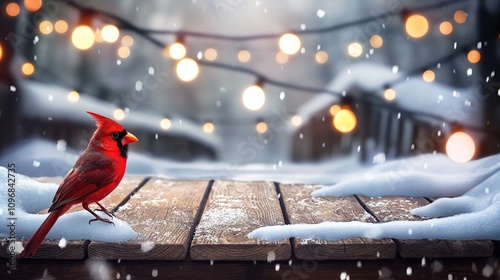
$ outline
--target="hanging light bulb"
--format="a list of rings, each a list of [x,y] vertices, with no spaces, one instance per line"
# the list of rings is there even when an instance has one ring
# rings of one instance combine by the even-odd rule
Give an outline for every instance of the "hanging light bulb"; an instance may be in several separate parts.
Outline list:
[[[101,36],[105,42],[112,43],[116,42],[118,40],[119,36],[120,33],[118,28],[115,25],[109,24],[103,27],[101,31]]]
[[[383,44],[383,38],[379,35],[373,35],[370,39],[370,45],[374,48],[380,48]]]
[[[396,97],[396,92],[391,88],[389,87],[384,90],[384,98],[388,101],[393,101]]]
[[[215,127],[213,123],[211,122],[205,122],[203,126],[203,130],[205,133],[210,134],[214,132],[215,131]]]
[[[261,83],[260,84],[259,82],[254,85],[247,87],[244,91],[242,95],[242,101],[245,107],[250,110],[255,111],[261,109],[265,103],[265,93],[260,85]]]
[[[217,51],[213,48],[209,48],[205,50],[204,55],[205,59],[207,59],[209,61],[214,61],[217,57],[218,56]]]
[[[268,128],[267,124],[263,121],[259,121],[256,125],[256,130],[258,133],[263,134],[267,132]]]
[[[66,21],[62,20],[55,21],[54,28],[56,32],[61,34],[65,33],[68,29],[68,25]]]
[[[53,26],[51,22],[47,20],[42,20],[44,21],[40,22],[39,27],[40,33],[47,35],[53,32]]]
[[[169,47],[168,48],[168,54],[172,59],[177,60],[181,59],[185,57],[187,52],[185,47],[183,43],[183,39],[181,38]]]
[[[453,27],[451,23],[447,21],[443,21],[439,26],[439,28],[440,32],[444,35],[448,35],[452,33],[453,29]]]
[[[294,115],[291,119],[291,123],[292,125],[297,127],[301,125],[302,123],[302,118],[298,115]]]
[[[435,79],[435,75],[434,71],[430,70],[427,70],[423,72],[422,77],[424,81],[430,83],[434,81]]]
[[[188,82],[192,81],[198,76],[199,72],[199,67],[196,61],[190,58],[184,58],[177,63],[176,70],[177,75],[180,80],[184,82]]]
[[[335,104],[331,106],[329,110],[329,111],[331,115],[332,116],[334,117],[341,109],[340,105]]]
[[[171,120],[168,118],[163,118],[160,122],[160,127],[165,130],[167,130],[171,128],[172,124]]]
[[[75,103],[79,100],[80,96],[78,92],[76,91],[70,91],[68,94],[68,98],[67,96],[68,101],[73,102],[71,103]]]
[[[21,70],[22,74],[26,76],[30,76],[34,74],[35,70],[35,68],[33,64],[29,62],[27,62],[22,65]]]
[[[474,64],[479,62],[481,58],[481,55],[479,51],[475,50],[470,50],[467,55],[467,58],[469,62]]]
[[[94,43],[95,39],[94,31],[88,26],[86,25],[82,25],[75,28],[72,33],[71,40],[74,46],[78,49],[82,50],[86,50],[92,47]]]
[[[296,35],[291,33],[287,33],[287,34],[282,35],[279,40],[279,47],[282,52],[288,55],[292,55],[297,53],[300,50],[301,44],[300,38]]]
[[[405,29],[408,35],[413,38],[420,38],[426,35],[429,29],[429,24],[427,20],[424,16],[416,14],[407,17],[405,25]]]
[[[238,52],[238,60],[243,63],[245,63],[249,61],[251,57],[251,55],[249,51],[245,50],[242,50]]]
[[[113,115],[114,118],[119,121],[124,119],[126,114],[124,110],[120,108],[118,108],[114,110]]]
[[[41,8],[42,4],[42,0],[24,0],[24,5],[26,9],[27,10],[31,12],[35,12],[39,10]]]
[[[349,44],[347,48],[347,52],[349,55],[350,56],[354,58],[360,57],[363,52],[363,47],[360,43],[356,42],[352,42],[354,43]]]
[[[336,114],[333,120],[334,127],[340,132],[343,133],[348,133],[354,130],[355,127],[357,122],[355,114],[349,109],[345,108],[347,109],[342,109],[337,113]]]
[[[462,163],[470,161],[473,157],[475,153],[475,143],[471,136],[466,133],[461,131],[457,131],[450,136],[446,143],[446,154],[453,160],[457,162]]]
[[[13,2],[12,2],[8,4],[7,4],[5,8],[6,14],[11,17],[13,17],[17,16],[20,12],[20,8],[18,4]]]

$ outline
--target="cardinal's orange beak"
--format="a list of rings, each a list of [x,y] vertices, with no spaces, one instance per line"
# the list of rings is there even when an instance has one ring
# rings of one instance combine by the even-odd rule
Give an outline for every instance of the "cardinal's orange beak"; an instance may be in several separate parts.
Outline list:
[[[130,132],[126,132],[128,133],[122,138],[121,142],[123,146],[127,145],[127,144],[139,141],[138,138],[131,133]]]

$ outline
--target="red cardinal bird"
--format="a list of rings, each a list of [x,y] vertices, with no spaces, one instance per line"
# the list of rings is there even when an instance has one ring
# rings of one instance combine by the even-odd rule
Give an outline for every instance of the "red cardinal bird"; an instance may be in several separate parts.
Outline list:
[[[89,208],[89,204],[96,203],[99,207],[98,211],[102,211],[112,219],[112,214],[105,209],[99,202],[101,200],[113,191],[121,181],[126,167],[128,144],[139,140],[134,135],[128,132],[117,122],[95,113],[87,112],[97,121],[97,128],[85,151],[80,156],[77,160],[74,166],[68,173],[59,187],[53,199],[52,205],[49,209],[49,215],[32,237],[28,241],[25,245],[23,250],[20,254],[21,257],[30,257],[34,255],[41,243],[60,216],[70,209],[74,205],[82,203],[83,208],[90,212],[96,218],[89,221],[89,224],[94,221],[102,221],[108,223],[113,224],[110,220],[102,218]]]

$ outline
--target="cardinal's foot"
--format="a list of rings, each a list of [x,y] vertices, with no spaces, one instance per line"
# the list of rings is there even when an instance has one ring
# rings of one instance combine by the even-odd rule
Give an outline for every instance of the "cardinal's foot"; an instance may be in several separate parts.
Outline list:
[[[89,220],[89,226],[92,222],[96,221],[100,221],[110,224],[114,225],[115,224],[111,221],[107,219],[101,218],[97,218]]]

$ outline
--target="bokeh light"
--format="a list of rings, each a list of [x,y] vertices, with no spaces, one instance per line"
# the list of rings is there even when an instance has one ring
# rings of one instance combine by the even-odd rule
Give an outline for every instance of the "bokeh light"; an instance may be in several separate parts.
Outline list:
[[[333,116],[335,116],[341,109],[341,107],[339,105],[335,104],[331,106],[329,110],[330,114]]]
[[[391,88],[387,88],[386,90],[385,88],[384,94],[384,98],[388,101],[393,101],[396,97],[396,92]]]
[[[256,85],[252,85],[252,86],[247,87],[244,91],[242,95],[242,101],[245,107],[248,109],[253,111],[261,109],[265,103],[265,98],[266,100],[265,94],[263,90],[260,86]]]
[[[199,72],[199,67],[196,61],[190,58],[184,58],[178,62],[176,68],[176,72],[178,77],[181,81],[188,82],[192,81],[198,76]]]
[[[39,29],[41,33],[47,35],[51,33],[52,33],[53,29],[54,28],[52,23],[51,22],[47,20],[42,20],[39,25]]]
[[[424,16],[415,14],[408,17],[405,24],[405,29],[408,35],[413,38],[420,38],[426,35],[427,33],[429,28],[429,24],[427,20]]]
[[[261,121],[257,123],[256,127],[256,131],[261,134],[266,133],[268,129],[268,127],[266,123],[262,121]]]
[[[209,48],[205,50],[204,55],[205,59],[209,61],[213,61],[217,59],[218,54],[216,50],[213,48]]]
[[[429,83],[434,81],[435,79],[435,73],[431,70],[427,70],[423,72],[422,77],[424,81]]]
[[[462,10],[457,10],[454,14],[454,19],[456,23],[462,24],[466,22],[468,15]]]
[[[18,4],[13,2],[12,2],[8,4],[7,4],[5,8],[6,14],[9,16],[13,17],[17,16],[20,12],[20,8]]]
[[[293,115],[291,119],[291,123],[292,125],[297,127],[301,125],[302,123],[302,118],[298,115]]]
[[[479,51],[475,50],[468,51],[467,58],[470,63],[478,63],[480,61],[481,57],[481,55]]]
[[[94,43],[95,39],[94,31],[88,26],[83,25],[76,27],[72,33],[71,39],[74,46],[78,49],[82,50],[86,50],[92,47]]]
[[[129,47],[130,47],[134,44],[134,40],[132,36],[130,35],[124,35],[121,40],[121,42],[124,46]]]
[[[3,48],[1,44],[0,45],[0,62],[2,60],[3,54]]]
[[[292,55],[295,54],[300,50],[301,44],[300,38],[296,35],[294,34],[288,33],[283,35],[282,35],[279,40],[279,47],[282,52],[288,55]]]
[[[119,36],[120,33],[118,28],[115,25],[109,24],[103,27],[101,31],[101,36],[105,42],[112,43],[116,42],[118,40]]]
[[[27,10],[31,12],[35,12],[39,10],[41,8],[42,4],[42,0],[24,0],[24,5],[26,9]]]
[[[453,160],[457,162],[462,163],[470,161],[473,157],[475,153],[475,143],[471,136],[464,132],[459,131],[452,134],[449,138],[446,143],[446,154]]]
[[[347,50],[348,55],[354,58],[360,57],[363,52],[363,48],[361,44],[357,42],[353,42],[348,45]]]
[[[344,133],[348,133],[354,130],[355,127],[357,122],[355,114],[350,110],[348,109],[341,109],[335,116],[333,122],[334,126],[339,132]]]
[[[21,70],[22,74],[26,76],[30,76],[34,74],[35,70],[35,68],[33,64],[29,62],[27,62],[22,65]]]
[[[251,58],[251,55],[249,51],[245,50],[242,50],[238,52],[238,60],[243,63],[244,63],[248,62]]]
[[[318,51],[315,55],[315,59],[317,63],[322,64],[326,63],[328,60],[328,54],[324,51]]]
[[[171,128],[172,124],[171,120],[168,118],[163,118],[160,122],[160,126],[163,130],[167,130]]]
[[[131,52],[129,47],[124,46],[120,46],[122,47],[119,47],[117,53],[119,57],[124,59],[129,57]]]
[[[56,32],[61,34],[65,33],[68,29],[68,25],[66,21],[64,20],[59,20],[55,22],[54,27],[54,28]]]
[[[204,132],[209,134],[214,132],[215,131],[215,127],[213,123],[211,122],[205,122],[203,126],[203,130]]]
[[[67,96],[68,101],[75,103],[76,102],[80,99],[80,94],[76,91],[70,91],[68,94],[68,98]]]
[[[383,43],[383,38],[379,35],[373,35],[370,39],[370,45],[374,48],[378,48],[382,47]]]
[[[186,50],[185,46],[181,43],[179,42],[177,42],[173,44],[168,48],[168,53],[171,58],[177,60],[184,58],[186,54]]]
[[[448,35],[452,33],[453,29],[453,27],[451,23],[447,21],[445,21],[441,23],[439,27],[440,32],[444,35]]]
[[[281,64],[286,64],[288,62],[289,58],[289,56],[283,52],[279,51],[281,52],[278,52],[275,58],[278,63]]]
[[[114,118],[119,121],[124,119],[125,117],[125,111],[122,109],[120,108],[118,108],[114,110],[113,115]]]

